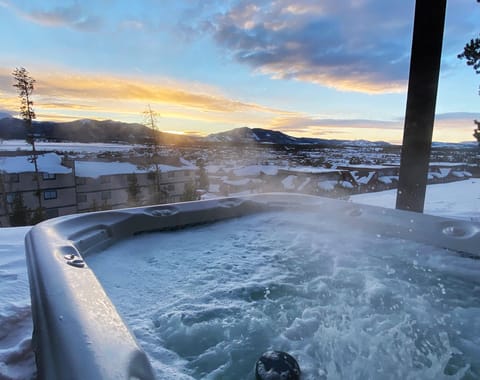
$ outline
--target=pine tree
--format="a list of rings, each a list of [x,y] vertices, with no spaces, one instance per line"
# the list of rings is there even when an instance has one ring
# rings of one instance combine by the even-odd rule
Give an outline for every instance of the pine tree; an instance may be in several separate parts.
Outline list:
[[[208,191],[209,185],[209,180],[208,175],[205,168],[205,164],[203,159],[199,159],[196,164],[199,169],[199,186],[200,188]]]
[[[197,200],[197,197],[195,185],[193,182],[190,182],[185,184],[185,189],[181,199],[182,202],[191,201]]]
[[[466,59],[466,63],[473,68],[476,74],[480,74],[480,38],[476,38],[469,41],[464,47],[463,53],[458,54],[458,59]],[[480,147],[480,123],[475,120],[474,122],[477,126],[475,130],[473,135],[477,140]],[[479,96],[480,94],[480,86],[479,88]],[[480,0],[477,0],[478,3],[480,3]]]
[[[101,210],[100,209],[100,208],[97,204],[96,200],[94,198],[91,204],[90,209],[89,211],[93,212]]]
[[[127,179],[128,183],[128,203],[134,205],[138,205],[139,201],[140,188],[138,184],[138,179],[136,173],[131,173],[133,174],[128,175]]]
[[[24,204],[23,195],[18,192],[14,195],[11,212],[9,216],[10,221],[10,225],[14,227],[19,226],[24,226],[29,224],[29,211]]]
[[[475,130],[474,129],[474,133],[473,135],[477,140],[479,143],[479,147],[480,145],[480,121],[475,120],[474,122],[476,125],[477,126]]]
[[[162,203],[162,201],[165,197],[164,192],[160,186],[160,179],[161,173],[159,163],[159,156],[160,146],[158,138],[159,137],[159,133],[157,121],[157,113],[151,109],[149,104],[144,113],[145,125],[151,129],[152,139],[151,145],[153,152],[149,156],[149,165],[154,167],[153,173],[154,189],[154,194],[153,199],[155,203]]]
[[[37,219],[42,220],[44,219],[43,212],[42,197],[40,185],[40,180],[38,166],[38,154],[35,145],[35,138],[33,126],[33,121],[36,117],[33,107],[33,102],[31,98],[34,88],[35,81],[24,67],[20,67],[15,69],[12,74],[14,78],[14,82],[13,86],[17,88],[19,97],[21,101],[20,114],[25,123],[27,132],[26,141],[32,146],[32,155],[29,160],[34,164],[35,173],[34,178],[36,185],[36,190],[35,194],[38,200],[38,208],[36,211]]]

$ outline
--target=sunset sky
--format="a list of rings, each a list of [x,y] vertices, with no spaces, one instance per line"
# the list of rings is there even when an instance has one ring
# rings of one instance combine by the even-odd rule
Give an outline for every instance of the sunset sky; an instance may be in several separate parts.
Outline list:
[[[327,138],[380,140],[401,143],[414,12],[414,0],[262,0],[254,1],[232,0],[81,0],[0,0],[0,116],[17,116],[19,105],[11,74],[16,67],[24,66],[36,80],[33,101],[38,120],[110,119],[128,122],[143,122],[143,112],[148,105],[159,114],[158,125],[164,131],[204,135],[243,126],[275,129],[291,135]],[[466,42],[480,34],[480,5],[474,0],[447,0],[447,14],[434,136],[435,141],[473,141],[473,119],[480,119],[479,75],[456,57]]]

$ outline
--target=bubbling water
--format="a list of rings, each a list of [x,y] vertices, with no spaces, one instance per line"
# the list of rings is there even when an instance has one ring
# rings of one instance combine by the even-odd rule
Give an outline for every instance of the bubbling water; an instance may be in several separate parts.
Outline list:
[[[254,364],[262,353],[269,350],[289,351],[298,361],[305,379],[378,379],[391,378],[414,379],[464,379],[480,377],[480,261],[462,257],[455,253],[422,244],[351,231],[347,227],[333,224],[328,216],[289,212],[261,214],[177,231],[141,235],[124,241],[86,259],[119,311],[149,356],[159,379],[254,379]]]

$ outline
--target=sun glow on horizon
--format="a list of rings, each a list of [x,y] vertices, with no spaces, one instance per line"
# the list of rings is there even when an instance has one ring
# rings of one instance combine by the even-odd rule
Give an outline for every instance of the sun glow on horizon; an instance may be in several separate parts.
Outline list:
[[[403,132],[403,121],[399,118],[393,120],[325,119],[307,113],[272,107],[257,103],[235,99],[210,86],[197,84],[190,89],[187,83],[175,85],[172,81],[150,81],[140,78],[131,78],[109,75],[93,75],[75,72],[47,70],[41,71],[37,69],[32,75],[37,81],[33,97],[38,121],[49,121],[66,122],[81,119],[110,120],[143,124],[143,111],[148,103],[159,115],[157,123],[160,130],[178,135],[205,136],[241,127],[260,128],[279,131],[294,137],[312,137],[328,139],[385,141],[396,144],[401,144]],[[473,141],[473,119],[480,118],[478,114],[460,114],[456,117],[437,120],[434,131],[434,140],[456,142]],[[3,107],[0,111],[6,111],[14,115],[18,114],[19,101],[13,88],[4,87],[0,95]],[[11,83],[11,71],[0,67],[0,83]]]

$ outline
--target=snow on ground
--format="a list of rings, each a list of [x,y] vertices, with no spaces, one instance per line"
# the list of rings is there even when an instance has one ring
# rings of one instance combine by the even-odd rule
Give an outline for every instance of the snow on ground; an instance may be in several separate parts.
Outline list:
[[[76,142],[68,143],[40,142],[35,142],[36,149],[39,151],[61,151],[83,153],[90,153],[94,152],[98,153],[103,152],[110,152],[114,151],[117,152],[128,151],[132,149],[136,146],[142,146],[140,145],[119,144],[109,143],[80,143]],[[15,150],[27,151],[31,151],[31,145],[24,140],[5,140],[0,142],[0,151],[17,151]]]
[[[480,178],[473,178],[467,180],[442,184],[436,184],[427,186],[424,213],[427,214],[469,220],[480,222]],[[396,196],[397,189],[386,191],[354,195],[349,198],[353,202],[389,208],[395,208]]]
[[[24,237],[30,228],[26,227],[18,228],[0,228],[0,379],[4,380],[17,379],[31,379],[35,373],[34,355],[31,351],[31,336],[33,327],[31,317],[29,287],[24,249]]]
[[[450,340],[448,334],[434,335],[434,327],[444,327],[461,322],[472,323],[480,312],[478,293],[478,264],[470,260],[465,268],[462,260],[448,256],[440,256],[432,253],[420,258],[410,251],[404,260],[399,257],[392,257],[394,264],[384,263],[384,280],[372,278],[370,266],[360,273],[358,258],[343,251],[342,256],[335,258],[333,254],[337,248],[327,251],[321,260],[304,254],[315,247],[320,248],[332,240],[327,234],[324,241],[313,241],[292,236],[290,244],[283,240],[292,234],[288,229],[280,238],[280,250],[284,253],[284,247],[297,249],[303,260],[276,255],[271,248],[276,246],[275,240],[265,240],[271,229],[266,219],[267,231],[247,233],[258,223],[251,221],[230,230],[222,241],[208,235],[212,245],[209,253],[202,229],[182,231],[185,240],[175,233],[159,246],[170,245],[172,254],[164,263],[156,251],[136,249],[124,253],[138,252],[150,261],[149,266],[166,265],[171,269],[147,278],[169,276],[159,297],[157,285],[147,283],[139,294],[155,298],[157,308],[153,314],[158,327],[145,322],[133,329],[149,350],[153,349],[157,370],[168,372],[168,368],[178,374],[232,370],[236,360],[238,370],[248,371],[252,368],[237,355],[250,344],[257,343],[266,348],[267,336],[278,330],[277,322],[286,329],[273,340],[282,348],[289,349],[300,358],[309,374],[313,373],[312,357],[318,362],[336,359],[342,367],[328,367],[308,378],[321,379],[327,372],[342,378],[355,378],[350,371],[369,377],[364,362],[379,364],[386,361],[378,356],[382,350],[397,358],[404,358],[410,348],[404,345],[399,353],[396,340],[399,334],[416,334],[421,349],[411,367],[419,371],[417,378],[446,377],[434,366],[429,370],[422,366],[436,356],[440,363],[450,362],[450,371],[458,364],[457,378],[462,375],[466,357],[460,354],[461,347],[473,349],[480,347],[478,326],[471,326],[469,336],[464,336],[465,326],[459,326],[459,340]],[[23,240],[29,227],[19,228],[0,228],[0,379],[30,379],[35,377],[34,357],[30,350],[32,328],[29,292]],[[457,218],[480,220],[480,178],[427,187],[426,213]],[[400,283],[403,288],[398,293],[422,290],[416,296],[416,303],[434,295],[434,305],[446,305],[441,318],[431,321],[427,312],[408,322],[390,321],[391,307],[420,312],[424,306],[407,304],[387,289]],[[307,289],[313,290],[318,297],[326,297],[323,306],[306,305],[302,313],[291,314],[283,312],[281,300],[292,290],[304,295]],[[333,276],[293,285],[283,281],[291,275],[277,268],[296,268],[305,259],[307,272],[318,264]],[[395,190],[352,196],[351,201],[393,208],[395,203]],[[364,318],[364,326],[351,321],[362,313],[354,298],[346,298],[351,291],[357,292],[363,301],[385,309],[375,318]],[[193,348],[188,342],[204,337],[214,338],[215,344],[210,347],[203,346],[193,361],[186,359]],[[249,262],[251,256],[232,259],[218,254],[236,249],[240,246],[248,247],[248,254],[257,252],[259,261]],[[181,287],[184,283],[196,292],[202,289],[206,292],[199,297],[203,303],[192,310],[189,306],[193,294]],[[235,343],[240,328],[251,332],[251,342]],[[465,277],[469,277],[469,289],[451,290],[450,282],[463,282]],[[192,267],[183,265],[190,260],[206,269],[203,274],[192,275]],[[252,315],[235,317],[232,313],[240,304],[246,306]],[[425,356],[432,342],[441,343],[435,356]],[[414,276],[412,284],[406,276],[402,281],[389,275],[405,275],[407,267]],[[228,282],[220,283],[217,276],[223,276],[230,281],[238,277],[237,283],[228,288]],[[326,308],[333,301],[338,309],[330,318]],[[233,338],[222,345],[219,340],[226,330]],[[182,240],[193,244],[190,251],[176,245]],[[356,331],[364,334],[365,344],[360,340],[352,340]],[[112,275],[109,282],[131,277]],[[156,347],[158,340],[167,341],[168,347]],[[474,366],[476,375],[480,376],[478,359]],[[252,351],[244,354],[251,359],[258,354]],[[215,286],[217,290],[205,290],[207,283]],[[444,299],[444,294],[454,296],[457,301]],[[219,361],[213,366],[209,360],[215,356]],[[190,253],[201,253],[206,256],[191,257]],[[335,292],[328,291],[330,285],[340,289]],[[398,365],[387,362],[393,372]],[[179,273],[185,273],[180,279],[171,277]],[[127,267],[128,273],[134,275],[136,270]],[[226,297],[231,290],[235,301]],[[129,298],[125,298],[129,305],[136,304]],[[269,307],[278,314],[267,314]],[[475,297],[468,296],[472,290],[477,292]],[[312,345],[317,338],[322,345]],[[376,332],[379,341],[371,340]],[[285,221],[287,226],[295,218]],[[465,299],[469,306],[462,307]],[[109,265],[106,275],[112,272]],[[360,245],[352,248],[357,252]],[[319,321],[329,322],[322,326]],[[387,330],[379,329],[386,324]],[[450,310],[452,301],[456,306]],[[335,351],[336,341],[340,344]],[[310,260],[318,260],[315,265]]]

